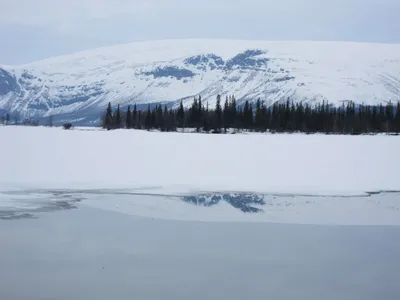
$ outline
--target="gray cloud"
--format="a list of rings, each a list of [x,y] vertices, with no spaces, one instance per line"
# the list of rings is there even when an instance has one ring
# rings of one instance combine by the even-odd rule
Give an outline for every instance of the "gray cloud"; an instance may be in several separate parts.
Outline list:
[[[397,16],[400,6],[400,1],[396,0],[273,0],[207,0],[199,1],[175,0],[16,0],[1,3],[0,34],[1,38],[0,63],[17,64],[47,57],[101,46],[147,39],[182,38],[220,38],[282,40],[335,40],[400,43],[400,21]]]

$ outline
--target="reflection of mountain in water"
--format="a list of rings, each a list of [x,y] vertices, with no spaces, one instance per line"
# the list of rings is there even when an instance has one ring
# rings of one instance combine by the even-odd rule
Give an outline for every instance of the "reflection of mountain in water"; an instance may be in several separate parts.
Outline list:
[[[250,205],[265,205],[264,197],[260,195],[252,194],[246,194],[228,193],[225,194],[209,194],[195,195],[182,197],[182,200],[188,203],[200,206],[204,206],[208,207],[216,205],[222,201],[226,202],[245,213],[253,213],[262,212],[263,210],[259,208]]]

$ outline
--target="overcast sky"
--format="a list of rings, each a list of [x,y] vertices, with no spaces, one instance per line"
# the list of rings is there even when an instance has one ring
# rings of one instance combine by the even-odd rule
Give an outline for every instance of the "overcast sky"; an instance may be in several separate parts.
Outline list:
[[[143,40],[173,38],[213,38],[279,40],[331,40],[400,43],[400,0],[200,0],[196,1],[190,0],[0,0],[0,64],[15,64],[24,63],[48,57],[101,46]]]

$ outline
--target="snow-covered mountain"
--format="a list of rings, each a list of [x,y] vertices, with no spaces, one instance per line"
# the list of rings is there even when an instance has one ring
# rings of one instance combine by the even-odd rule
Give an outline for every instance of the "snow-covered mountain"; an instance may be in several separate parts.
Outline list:
[[[189,105],[195,95],[199,95],[213,107],[217,95],[235,95],[239,101],[262,99],[268,104],[289,98],[295,101],[319,102],[325,100],[337,105],[350,100],[357,103],[374,104],[400,100],[400,44],[379,44],[332,42],[276,42],[220,40],[164,40],[158,41],[141,42],[102,48],[51,58],[20,66],[0,66],[0,108],[23,118],[39,118],[53,115],[55,121],[71,120],[83,124],[99,120],[100,113],[110,100],[114,105],[143,104],[163,102],[175,105],[182,99]]]

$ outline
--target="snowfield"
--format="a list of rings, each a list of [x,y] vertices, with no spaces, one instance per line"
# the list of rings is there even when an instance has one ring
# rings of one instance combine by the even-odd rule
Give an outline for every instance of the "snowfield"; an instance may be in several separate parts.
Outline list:
[[[1,126],[0,133],[2,143],[0,161],[0,210],[29,208],[47,201],[67,200],[71,198],[84,204],[136,215],[153,218],[210,221],[249,221],[297,223],[379,225],[400,225],[400,192],[400,161],[398,157],[400,146],[400,138],[396,136],[339,136],[288,134],[250,134],[220,135],[185,133],[164,133],[129,130],[106,131],[98,130],[73,130],[67,131],[57,128]],[[184,196],[210,194],[211,198],[225,193],[229,199],[231,193],[263,195],[264,205],[250,203],[255,207],[262,207],[262,211],[255,213],[245,213],[235,208],[239,205],[247,205],[241,197],[212,203],[205,198],[203,205],[196,205],[182,200]]]

